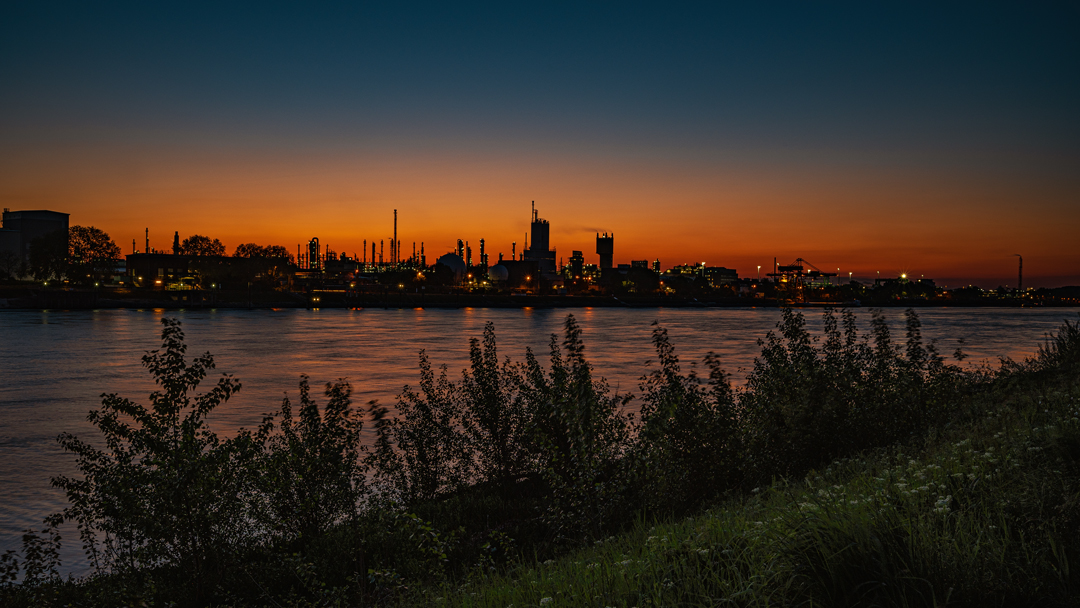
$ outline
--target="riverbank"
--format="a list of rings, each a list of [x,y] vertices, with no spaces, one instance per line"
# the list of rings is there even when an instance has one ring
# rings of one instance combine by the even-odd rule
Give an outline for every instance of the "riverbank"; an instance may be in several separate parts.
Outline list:
[[[1080,513],[1078,496],[1080,329],[1070,324],[1032,360],[997,370],[967,371],[945,363],[920,338],[919,316],[907,312],[907,342],[894,345],[881,315],[874,315],[866,343],[855,335],[852,316],[822,316],[827,328],[819,346],[811,340],[800,314],[785,310],[776,335],[768,336],[744,389],[733,392],[713,359],[706,358],[707,376],[682,374],[664,330],[652,333],[660,367],[642,379],[640,416],[629,418],[618,407],[626,399],[590,377],[577,324],[568,317],[563,345],[543,368],[530,358],[522,368],[498,361],[491,327],[471,349],[472,366],[456,381],[436,378],[422,361],[420,391],[403,393],[394,419],[372,403],[364,416],[349,407],[349,384],[326,385],[326,407],[317,406],[303,383],[299,400],[277,413],[278,423],[232,439],[173,432],[172,404],[201,373],[174,364],[186,349],[175,322],[167,323],[162,349],[148,355],[147,366],[172,391],[157,422],[123,400],[105,396],[101,432],[139,434],[137,443],[115,442],[105,454],[66,438],[65,444],[83,453],[86,482],[62,481],[77,507],[66,515],[135,542],[98,555],[105,574],[67,583],[55,575],[55,529],[28,536],[20,556],[4,555],[0,587],[10,605],[108,605],[177,600],[182,605],[504,605],[508,603],[574,605],[712,605],[732,596],[775,603],[984,604],[1027,598],[1045,605],[1071,605],[1078,580],[1061,568],[1077,559]],[[180,406],[189,429],[237,386],[228,375],[198,410]],[[360,419],[372,421],[378,439],[360,460]],[[121,411],[136,418],[133,428],[108,422]],[[30,581],[14,585],[21,571]]]
[[[630,530],[554,560],[527,563],[500,573],[479,573],[453,585],[432,587],[405,599],[400,604],[485,608],[512,606],[797,606],[1075,606],[1080,599],[1078,570],[1080,522],[1080,384],[1074,375],[1014,378],[983,398],[992,402],[983,416],[966,425],[940,430],[924,448],[897,447],[834,462],[799,479],[779,481],[751,489],[692,517],[643,519]]]
[[[731,297],[683,297],[672,295],[550,295],[478,293],[428,293],[424,290],[370,289],[366,291],[317,291],[309,293],[227,290],[153,291],[109,288],[93,289],[53,289],[37,287],[9,286],[0,288],[0,310],[185,309],[387,308],[660,308],[793,307],[797,308],[850,307],[862,306],[916,308],[941,307],[983,308],[987,307],[1076,306],[1072,299],[1033,301],[1029,299],[1000,297],[957,300],[889,299],[881,301],[826,301],[794,302],[769,298]]]

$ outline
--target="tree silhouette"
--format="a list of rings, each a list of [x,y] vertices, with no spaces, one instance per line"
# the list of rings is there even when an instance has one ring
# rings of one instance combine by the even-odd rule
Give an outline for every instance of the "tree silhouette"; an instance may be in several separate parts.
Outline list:
[[[110,274],[121,255],[120,249],[105,232],[95,227],[73,226],[69,228],[68,243],[68,257],[71,267],[69,274],[72,278],[81,282],[91,282],[105,278]]]
[[[225,247],[219,240],[200,235],[194,235],[185,239],[181,244],[180,249],[180,253],[185,255],[202,256],[221,256],[225,254]]]

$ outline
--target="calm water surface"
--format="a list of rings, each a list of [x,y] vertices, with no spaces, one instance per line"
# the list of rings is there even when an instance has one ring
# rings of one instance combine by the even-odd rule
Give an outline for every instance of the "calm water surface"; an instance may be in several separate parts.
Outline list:
[[[59,450],[55,440],[61,431],[92,437],[85,413],[100,404],[100,394],[114,392],[145,404],[153,383],[139,361],[144,352],[160,347],[160,319],[167,314],[182,320],[191,356],[208,351],[214,355],[218,372],[232,374],[242,382],[242,390],[213,414],[211,421],[222,434],[257,425],[263,413],[275,411],[283,395],[295,395],[299,374],[308,374],[314,387],[342,377],[353,383],[355,403],[376,399],[391,406],[403,385],[417,382],[417,352],[424,348],[434,365],[446,364],[455,376],[468,364],[468,338],[481,336],[485,322],[494,322],[500,355],[521,361],[527,347],[545,361],[551,333],[559,333],[568,312],[573,312],[584,330],[587,357],[618,392],[637,392],[638,380],[655,357],[650,344],[651,322],[658,321],[667,329],[686,369],[710,350],[720,355],[725,368],[740,382],[759,351],[756,341],[774,327],[781,313],[775,309],[598,309],[522,310],[492,309],[430,310],[134,311],[0,311],[0,552],[17,547],[22,529],[40,526],[43,517],[66,506],[64,496],[48,484],[50,476],[74,473],[73,458]],[[937,339],[942,353],[951,353],[962,338],[971,362],[996,362],[1000,356],[1020,359],[1033,353],[1041,339],[1067,319],[1076,319],[1077,309],[928,309],[919,311],[925,339]],[[85,568],[76,538],[68,531],[64,561],[75,572]],[[903,340],[903,310],[886,309],[896,339]],[[811,330],[820,327],[819,312],[805,311]],[[864,328],[870,314],[862,309],[856,313]]]

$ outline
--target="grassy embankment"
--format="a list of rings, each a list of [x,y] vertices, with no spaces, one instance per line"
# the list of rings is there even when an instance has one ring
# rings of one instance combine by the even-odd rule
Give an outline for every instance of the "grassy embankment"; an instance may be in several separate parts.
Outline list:
[[[545,606],[1024,606],[1075,606],[1080,600],[1080,388],[1075,345],[1061,339],[1028,365],[1003,371],[990,389],[969,397],[972,403],[958,404],[982,413],[976,419],[934,431],[923,449],[892,448],[837,461],[798,480],[781,479],[686,518],[639,522],[633,529],[556,560],[528,563],[505,572],[474,577],[457,585],[428,590],[405,603],[468,607]]]

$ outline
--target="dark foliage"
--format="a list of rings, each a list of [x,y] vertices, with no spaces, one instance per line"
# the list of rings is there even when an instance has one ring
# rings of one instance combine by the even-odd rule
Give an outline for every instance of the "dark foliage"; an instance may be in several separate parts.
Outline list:
[[[70,264],[69,274],[73,281],[88,284],[108,279],[114,271],[117,263],[122,257],[120,249],[107,233],[95,227],[73,226],[69,228],[68,245],[68,256]]]
[[[184,255],[201,256],[223,256],[225,253],[225,246],[217,239],[212,239],[209,237],[201,235],[193,235],[184,239],[180,246],[179,253]]]
[[[68,269],[68,251],[67,234],[60,229],[46,235],[36,238],[31,241],[27,263],[27,271],[35,279],[45,281],[60,280],[66,276]]]
[[[656,509],[683,510],[694,507],[728,489],[739,485],[743,451],[738,424],[738,407],[732,387],[715,354],[709,353],[704,361],[710,374],[705,383],[693,372],[686,376],[681,375],[678,358],[665,330],[654,323],[653,342],[658,354],[660,368],[644,378],[641,385],[642,393],[641,419],[634,459],[645,504]]]
[[[739,400],[746,417],[747,451],[754,456],[750,469],[759,480],[797,474],[837,457],[896,442],[918,439],[932,424],[948,415],[944,408],[964,387],[964,375],[959,368],[945,364],[934,348],[922,344],[918,317],[912,310],[907,312],[907,344],[903,350],[893,342],[888,325],[880,311],[872,311],[870,339],[859,338],[853,314],[845,310],[839,323],[831,311],[824,312],[824,344],[818,349],[806,328],[802,315],[786,308],[778,328],[779,335],[771,332],[760,342],[762,349]]]

